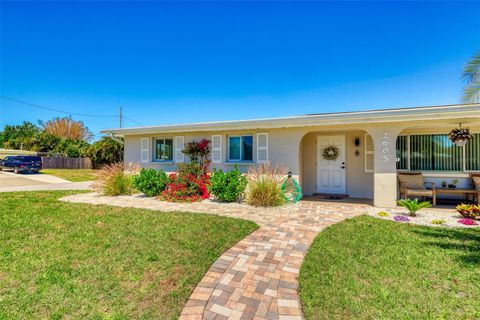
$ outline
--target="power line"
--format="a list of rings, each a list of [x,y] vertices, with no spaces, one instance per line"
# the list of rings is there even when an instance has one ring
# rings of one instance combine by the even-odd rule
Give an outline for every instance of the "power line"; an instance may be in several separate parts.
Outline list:
[[[134,120],[130,118],[125,116],[124,114],[123,117],[123,118],[128,120],[139,125],[144,126],[144,124],[140,123],[139,122]]]
[[[17,99],[1,95],[0,97],[3,99],[30,106],[31,106],[42,109],[61,113],[69,115],[73,115],[85,117],[106,118],[116,118],[120,116],[118,115],[98,115],[79,113],[69,112],[65,111],[55,108],[50,107],[42,106],[24,101]],[[128,120],[139,125],[143,126],[144,124],[125,116],[126,115],[121,114],[120,117]]]
[[[43,106],[38,105],[24,101],[5,96],[2,95],[1,98],[18,103],[31,106],[42,109],[61,113],[69,115],[73,115],[87,117],[107,118],[111,118],[113,117],[117,119],[118,115],[96,115],[79,113],[69,112],[54,108]]]

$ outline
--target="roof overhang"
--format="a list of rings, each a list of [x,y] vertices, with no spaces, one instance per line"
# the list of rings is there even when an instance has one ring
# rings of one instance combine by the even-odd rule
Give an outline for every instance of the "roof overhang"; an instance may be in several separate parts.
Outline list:
[[[367,124],[387,122],[404,122],[434,120],[457,119],[468,119],[475,118],[480,121],[480,104],[465,104],[461,105],[453,105],[407,108],[374,110],[366,111],[333,113],[315,114],[300,116],[246,120],[211,122],[155,126],[150,126],[123,128],[105,129],[100,132],[119,136],[143,134],[193,132],[236,130],[270,129],[304,127],[328,125],[336,125]]]

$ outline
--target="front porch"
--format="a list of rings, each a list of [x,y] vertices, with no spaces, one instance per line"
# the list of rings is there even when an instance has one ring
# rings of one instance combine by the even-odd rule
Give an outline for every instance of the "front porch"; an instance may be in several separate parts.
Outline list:
[[[306,200],[315,195],[331,198],[357,198],[370,199],[375,207],[395,207],[397,199],[401,198],[398,180],[398,174],[415,172],[422,173],[424,180],[437,189],[436,197],[440,204],[454,205],[468,200],[478,202],[480,185],[473,182],[473,175],[480,173],[480,127],[477,123],[471,127],[474,139],[463,146],[457,146],[448,139],[448,133],[454,123],[433,123],[426,124],[381,124],[354,128],[347,126],[341,128],[325,130],[316,130],[306,133],[300,141],[299,154],[299,177]],[[330,149],[338,150],[338,155],[330,159],[323,154]]]

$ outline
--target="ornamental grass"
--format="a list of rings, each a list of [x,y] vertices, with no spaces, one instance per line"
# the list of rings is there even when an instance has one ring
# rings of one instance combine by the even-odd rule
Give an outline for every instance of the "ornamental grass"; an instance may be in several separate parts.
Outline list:
[[[133,181],[135,175],[139,170],[138,164],[134,164],[114,163],[116,164],[106,165],[97,173],[97,181],[94,183],[93,188],[104,195],[111,196],[126,195],[130,195],[135,192]]]
[[[263,206],[261,207],[279,206],[285,204],[286,200],[281,188],[282,183],[286,177],[287,169],[282,166],[271,167],[265,163],[257,166],[249,168],[248,175],[248,182],[246,199],[247,203],[253,206]]]

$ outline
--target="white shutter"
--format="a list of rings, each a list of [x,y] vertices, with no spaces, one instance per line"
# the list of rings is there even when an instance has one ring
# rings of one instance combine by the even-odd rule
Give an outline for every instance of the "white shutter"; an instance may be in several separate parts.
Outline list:
[[[365,172],[369,173],[374,171],[374,146],[372,137],[368,134],[365,134],[364,137],[365,152],[364,156],[365,166]]]
[[[149,162],[149,158],[150,152],[149,153],[150,139],[148,138],[141,138],[141,162],[143,163],[147,163]]]
[[[222,163],[222,136],[220,135],[213,135],[211,139],[212,153],[212,163]]]
[[[268,133],[258,133],[257,136],[257,162],[260,163],[268,163]]]
[[[183,152],[182,151],[184,148],[184,136],[178,136],[176,137],[175,138],[175,162],[178,163],[183,163],[185,160],[185,156]]]

